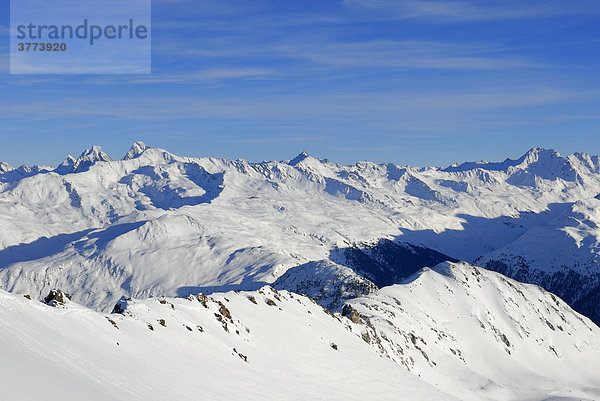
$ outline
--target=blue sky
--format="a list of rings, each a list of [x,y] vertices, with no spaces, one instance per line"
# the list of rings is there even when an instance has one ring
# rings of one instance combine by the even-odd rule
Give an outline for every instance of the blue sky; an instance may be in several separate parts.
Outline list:
[[[35,163],[57,165],[68,154],[76,155],[93,144],[101,145],[113,158],[121,158],[133,141],[140,140],[181,155],[243,158],[252,161],[292,158],[301,151],[338,162],[351,163],[360,160],[416,165],[446,165],[467,160],[516,158],[534,146],[552,147],[565,154],[580,151],[600,155],[600,1],[536,1],[330,0],[326,1],[154,0],[152,27],[152,75],[9,75],[6,51],[0,65],[0,159],[14,165]],[[8,49],[9,2],[3,2],[0,9],[3,46]]]

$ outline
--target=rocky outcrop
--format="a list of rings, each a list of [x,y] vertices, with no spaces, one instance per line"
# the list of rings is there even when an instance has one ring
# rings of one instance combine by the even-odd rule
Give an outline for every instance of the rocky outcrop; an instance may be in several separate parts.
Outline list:
[[[53,307],[62,306],[68,303],[71,299],[71,295],[59,289],[52,289],[49,293],[44,300],[44,303]]]

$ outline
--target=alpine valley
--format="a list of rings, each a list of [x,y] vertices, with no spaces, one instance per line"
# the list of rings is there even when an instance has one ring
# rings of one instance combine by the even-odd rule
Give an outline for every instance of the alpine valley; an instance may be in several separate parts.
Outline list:
[[[69,156],[56,168],[0,165],[0,388],[1,400],[145,400],[240,399],[309,400],[600,400],[600,175],[600,157],[579,153],[564,157],[554,150],[534,148],[519,158],[497,162],[476,162],[425,168],[362,162],[347,167],[302,153],[290,160],[255,163],[239,160],[181,157],[137,141],[121,160],[113,160],[96,145],[76,158]]]

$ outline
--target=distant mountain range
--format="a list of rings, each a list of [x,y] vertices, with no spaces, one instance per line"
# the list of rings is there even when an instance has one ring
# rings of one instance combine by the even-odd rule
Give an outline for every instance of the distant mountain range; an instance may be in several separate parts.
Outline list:
[[[390,285],[420,269],[447,260],[465,260],[526,282],[538,284],[557,294],[598,323],[600,318],[594,305],[600,286],[599,244],[600,158],[580,153],[564,157],[554,150],[532,149],[519,159],[496,163],[484,162],[466,163],[445,168],[423,168],[362,162],[348,167],[317,159],[303,152],[291,161],[252,163],[220,159],[179,157],[137,142],[122,160],[114,161],[96,145],[77,158],[69,157],[54,170],[38,166],[13,169],[2,163],[0,195],[0,285],[7,290],[44,296],[53,286],[72,292],[79,303],[108,311],[121,296],[187,295],[198,290],[254,289],[274,281],[292,267],[323,259],[346,266],[380,286]],[[416,253],[409,263],[406,253]]]

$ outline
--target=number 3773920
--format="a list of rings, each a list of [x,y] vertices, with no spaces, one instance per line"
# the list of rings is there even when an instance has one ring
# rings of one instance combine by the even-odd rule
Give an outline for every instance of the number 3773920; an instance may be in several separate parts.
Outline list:
[[[30,42],[32,43],[26,42],[19,42],[16,49],[20,52],[28,52],[32,51],[37,52],[63,52],[67,50],[66,43],[52,43],[50,42],[46,43]]]

